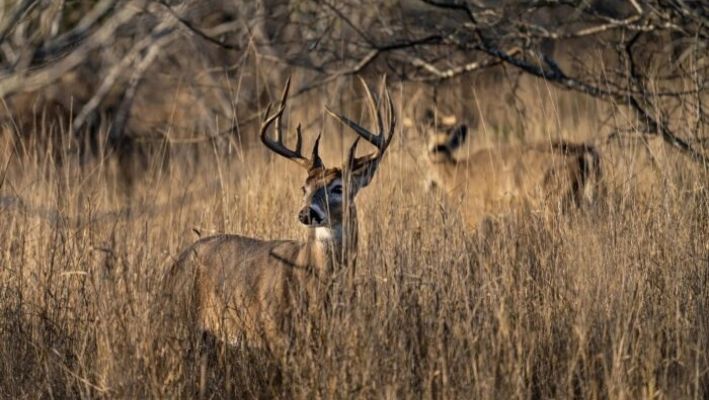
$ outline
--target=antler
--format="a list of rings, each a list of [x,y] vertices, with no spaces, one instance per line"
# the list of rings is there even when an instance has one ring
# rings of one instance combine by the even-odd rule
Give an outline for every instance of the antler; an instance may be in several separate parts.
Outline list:
[[[311,158],[309,159],[302,155],[302,135],[300,123],[296,129],[296,143],[294,151],[288,148],[283,144],[283,135],[281,123],[281,118],[284,112],[290,86],[291,78],[289,77],[287,81],[283,92],[278,110],[276,113],[270,116],[268,115],[271,109],[271,104],[268,105],[265,116],[260,129],[260,137],[263,144],[272,151],[282,156],[295,162],[308,170],[322,167],[323,163],[319,155],[319,143],[320,137],[319,135],[314,144]],[[275,120],[276,126],[276,140],[269,138],[267,134],[270,126]]]
[[[350,149],[348,159],[347,166],[353,169],[357,169],[372,161],[379,161],[392,140],[396,123],[396,116],[394,110],[394,106],[389,92],[386,86],[386,78],[382,78],[383,96],[387,103],[387,110],[389,126],[385,135],[382,113],[369,88],[362,78],[359,78],[365,90],[368,101],[369,110],[371,115],[376,118],[377,126],[379,133],[375,134],[364,128],[343,115],[334,112],[326,107],[327,112],[355,131],[359,136],[355,141]],[[377,152],[360,157],[355,157],[357,145],[361,137],[377,147]]]

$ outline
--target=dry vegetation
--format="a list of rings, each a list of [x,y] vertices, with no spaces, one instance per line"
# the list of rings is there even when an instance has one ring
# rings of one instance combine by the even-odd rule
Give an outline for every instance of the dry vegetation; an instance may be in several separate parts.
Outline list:
[[[700,2],[612,1],[511,2],[434,0],[347,1],[263,0],[257,2],[112,0],[56,2],[21,0],[0,5],[0,250],[0,399],[71,398],[610,398],[709,398],[709,203],[706,14]],[[374,83],[386,70],[400,121],[414,119],[406,128],[402,122],[373,182],[357,197],[360,238],[354,279],[342,278],[348,271],[328,277],[327,302],[296,318],[289,349],[227,344],[201,335],[187,321],[172,317],[169,307],[185,298],[166,298],[162,278],[181,250],[201,236],[225,232],[270,239],[304,239],[307,232],[296,220],[301,201],[302,170],[267,152],[255,138],[255,125],[291,73],[295,83],[286,118],[290,134],[302,122],[306,150],[321,129],[325,163],[337,165],[355,137],[325,117],[325,104],[369,126],[355,75]],[[600,151],[606,194],[592,207],[565,213],[516,209],[497,214],[478,233],[466,225],[461,211],[440,193],[424,191],[426,134],[417,127],[417,111],[433,106],[458,115],[472,130],[459,158],[485,147],[554,140],[589,141]]]
[[[669,147],[662,158],[655,153],[660,176],[650,166],[644,146],[613,152],[614,143],[604,146],[609,176],[623,176],[610,185],[609,197],[592,210],[564,215],[539,215],[521,210],[497,223],[484,237],[467,231],[457,214],[441,197],[421,191],[423,177],[412,155],[423,149],[417,132],[400,132],[377,177],[358,199],[361,236],[355,282],[334,279],[333,300],[317,315],[295,321],[301,327],[290,349],[279,352],[217,344],[210,349],[179,320],[160,319],[161,277],[179,250],[196,238],[191,228],[275,238],[302,238],[305,232],[296,221],[301,173],[282,159],[266,160],[264,151],[251,151],[243,157],[215,155],[209,167],[154,168],[134,189],[128,210],[113,161],[85,161],[66,153],[58,165],[51,150],[13,157],[4,180],[0,229],[0,398],[179,397],[239,398],[256,397],[305,398],[319,397],[576,398],[704,398],[709,392],[709,201],[709,189],[700,169]],[[329,159],[337,161],[337,133],[325,132]],[[13,136],[6,134],[2,161],[10,159]],[[295,112],[288,117],[292,123],[306,117]],[[632,177],[630,164],[647,179]]]

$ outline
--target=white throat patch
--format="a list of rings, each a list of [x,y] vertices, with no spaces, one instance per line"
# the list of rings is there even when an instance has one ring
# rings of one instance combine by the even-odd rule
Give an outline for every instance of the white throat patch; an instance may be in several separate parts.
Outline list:
[[[315,236],[318,241],[332,241],[339,240],[341,236],[341,228],[335,227],[315,227]]]

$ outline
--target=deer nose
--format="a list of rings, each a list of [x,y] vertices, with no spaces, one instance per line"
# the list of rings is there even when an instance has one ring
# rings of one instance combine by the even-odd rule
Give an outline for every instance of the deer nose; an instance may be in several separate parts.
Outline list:
[[[312,207],[303,208],[299,213],[298,217],[300,222],[306,225],[318,224],[322,223],[322,218]]]

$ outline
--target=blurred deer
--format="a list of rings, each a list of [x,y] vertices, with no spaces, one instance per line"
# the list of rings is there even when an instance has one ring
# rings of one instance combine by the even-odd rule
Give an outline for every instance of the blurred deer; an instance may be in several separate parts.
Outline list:
[[[477,150],[461,161],[454,155],[466,140],[469,130],[465,123],[459,123],[454,116],[436,116],[432,110],[427,110],[423,118],[423,129],[428,132],[428,146],[426,150],[428,165],[427,185],[429,189],[437,187],[447,194],[449,199],[458,204],[463,215],[469,224],[475,227],[489,217],[509,211],[516,206],[525,205],[534,210],[549,209],[564,210],[590,202],[597,193],[601,178],[601,167],[599,157],[595,147],[589,144],[578,144],[562,141],[542,142],[525,145],[511,145]]]
[[[332,115],[355,131],[359,135],[350,148],[347,160],[342,168],[327,168],[319,155],[320,136],[316,139],[309,159],[302,154],[302,133],[298,125],[295,149],[290,149],[284,144],[281,120],[286,104],[290,82],[286,84],[277,112],[269,116],[270,106],[260,128],[260,139],[268,149],[302,167],[308,173],[303,186],[302,208],[298,214],[299,221],[310,230],[306,242],[287,240],[268,240],[225,234],[203,238],[184,250],[166,276],[167,292],[187,294],[187,312],[196,328],[232,343],[243,337],[249,344],[282,345],[290,330],[289,323],[303,302],[317,308],[322,307],[328,280],[353,262],[357,246],[357,226],[355,198],[359,191],[370,183],[393,137],[396,119],[391,98],[384,83],[381,102],[386,102],[387,123],[386,132],[382,112],[367,85],[363,82],[371,113],[376,117],[378,133],[374,134],[346,117],[327,110]],[[360,138],[376,146],[376,152],[363,156],[355,156]],[[268,130],[275,121],[276,139],[269,138]]]

